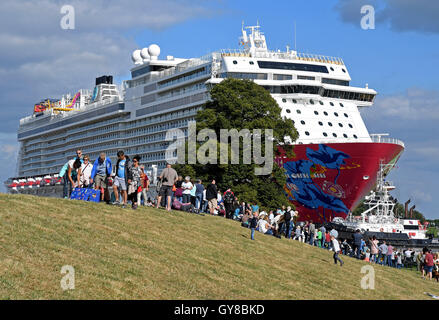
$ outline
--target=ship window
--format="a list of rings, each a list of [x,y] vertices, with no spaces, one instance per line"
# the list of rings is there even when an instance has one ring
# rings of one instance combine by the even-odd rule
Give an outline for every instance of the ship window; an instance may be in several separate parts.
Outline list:
[[[343,67],[342,70],[345,74],[346,72],[346,71]]]
[[[334,106],[334,103],[332,102],[329,103],[331,104],[329,105]]]
[[[295,122],[296,121],[292,120],[293,124],[295,124]]]
[[[358,138],[357,135],[354,134],[353,136],[356,140]]]
[[[233,60],[233,64],[237,64],[237,61],[235,60]]]
[[[310,103],[310,104],[314,104],[314,102],[311,98]]]
[[[345,134],[342,135],[346,138],[347,138],[349,137]]]
[[[323,123],[320,121],[317,123],[321,126],[323,126]]]
[[[291,113],[291,110],[290,109],[286,109],[287,114],[288,113]]]
[[[249,62],[250,65],[254,65],[254,62],[252,61]]]
[[[353,128],[352,124],[348,124],[349,127],[352,128]]]
[[[324,115],[327,116],[329,114],[325,111],[324,110]]]
[[[325,132],[323,132],[323,134],[326,138],[327,137],[327,133]]]
[[[280,62],[272,61],[257,61],[258,64],[260,68],[271,69],[293,70],[312,72],[327,73],[329,73],[326,66],[316,65],[311,64],[293,63]]]
[[[285,98],[284,99],[283,97],[282,102],[286,103],[287,102]]]
[[[333,71],[334,71],[334,69],[331,65],[330,70]]]
[[[332,136],[337,137],[337,134],[335,133],[332,134],[334,135]]]
[[[306,76],[298,75],[297,78],[299,80],[315,80],[315,77]]]
[[[297,100],[296,99],[292,99],[292,102],[296,104],[297,102]]]
[[[318,111],[314,111],[314,114],[317,115],[319,114]]]
[[[344,107],[343,103],[339,103],[341,107]]]
[[[343,127],[343,124],[341,123],[338,124],[340,125],[338,126]]]
[[[344,115],[345,117],[349,117],[348,116],[345,112]]]
[[[311,134],[307,131],[305,131],[305,134],[308,136]]]
[[[320,105],[324,105],[325,104],[321,101],[319,101]]]
[[[332,123],[330,122],[327,123],[329,124],[327,125],[332,126]]]
[[[301,120],[301,124],[304,125],[305,125],[305,121],[303,120]]]
[[[338,117],[338,113],[336,112],[334,112],[334,114],[337,118]]]
[[[299,114],[301,114],[301,111],[298,109],[295,111]]]

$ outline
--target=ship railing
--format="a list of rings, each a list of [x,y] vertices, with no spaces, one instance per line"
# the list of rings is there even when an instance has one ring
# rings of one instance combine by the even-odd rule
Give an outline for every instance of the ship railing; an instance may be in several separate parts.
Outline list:
[[[403,147],[405,147],[404,143],[400,140],[393,138],[383,137],[384,134],[370,134],[370,136],[372,140],[372,142],[378,143],[382,143],[397,144]]]
[[[67,111],[56,114],[51,110],[45,111],[52,116],[49,122],[56,121],[70,116],[75,115],[79,112],[87,111],[99,108],[106,105],[116,102],[122,101],[121,97],[118,96],[107,99],[91,103],[79,108],[76,108],[71,111]],[[32,123],[33,121],[40,119],[34,116],[36,115],[33,115],[20,119],[20,127],[18,132],[26,131],[32,128],[39,126],[38,122]]]
[[[298,60],[314,62],[327,63],[331,64],[344,65],[344,62],[341,58],[337,57],[305,53],[301,53],[294,51],[281,52],[277,51],[268,51],[257,51],[254,53],[254,57],[259,58],[268,58],[283,59]],[[244,57],[252,57],[251,53],[247,50],[243,49],[223,49],[219,51],[223,56]]]

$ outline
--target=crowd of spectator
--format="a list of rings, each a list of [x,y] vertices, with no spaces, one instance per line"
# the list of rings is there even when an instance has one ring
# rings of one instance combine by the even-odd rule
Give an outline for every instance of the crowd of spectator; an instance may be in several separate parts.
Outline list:
[[[211,214],[239,221],[243,227],[250,229],[250,238],[254,241],[256,232],[271,236],[296,240],[324,249],[334,251],[334,263],[344,265],[338,254],[354,257],[372,263],[396,268],[409,267],[415,264],[418,271],[422,272],[422,277],[434,278],[439,281],[439,258],[438,253],[433,254],[426,247],[422,252],[409,249],[405,250],[394,248],[391,243],[381,242],[374,236],[365,240],[359,229],[354,233],[351,239],[338,239],[338,232],[334,230],[327,230],[323,224],[317,228],[313,221],[297,222],[298,212],[284,206],[268,211],[261,211],[257,203],[240,202],[230,188],[222,192],[217,187],[214,178],[205,186],[200,179],[194,179],[188,176],[182,178],[169,163],[158,178],[157,193],[151,193],[149,187],[150,181],[143,167],[139,165],[140,156],[136,155],[132,160],[122,151],[117,152],[117,161],[114,175],[110,158],[103,152],[92,164],[88,155],[82,155],[82,150],[77,150],[76,157],[67,162],[60,171],[59,176],[63,178],[64,183],[63,196],[68,199],[74,187],[93,188],[101,191],[101,200],[125,208],[129,200],[133,209],[137,209],[138,205],[165,207],[168,212],[172,209],[181,210],[198,214]],[[109,190],[112,185],[112,202]]]

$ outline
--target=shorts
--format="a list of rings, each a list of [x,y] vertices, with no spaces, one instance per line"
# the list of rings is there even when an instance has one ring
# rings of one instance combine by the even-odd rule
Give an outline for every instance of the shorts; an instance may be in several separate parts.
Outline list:
[[[159,196],[164,197],[162,196],[168,197],[172,196],[172,188],[174,187],[170,186],[162,185],[160,189]]]
[[[433,266],[424,266],[424,269],[426,273],[428,273],[432,272],[433,268]]]
[[[213,199],[208,200],[208,206],[210,210],[215,210],[217,207],[217,198],[213,198]]]
[[[114,179],[114,186],[118,187],[119,188],[124,191],[128,190],[127,189],[126,185],[125,178],[121,178],[117,176],[115,176]]]
[[[94,181],[97,188],[107,188],[107,180],[105,176],[100,175],[96,175]]]

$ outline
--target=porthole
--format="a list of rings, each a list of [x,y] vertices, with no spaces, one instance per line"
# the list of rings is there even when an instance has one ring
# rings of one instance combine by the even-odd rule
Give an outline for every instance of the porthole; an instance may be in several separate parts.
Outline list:
[[[343,124],[342,123],[338,123],[340,127],[343,127]]]
[[[296,110],[297,114],[301,114],[301,111],[298,109]]]
[[[345,74],[346,72],[346,71],[343,67],[342,70]]]
[[[328,116],[328,113],[325,111],[323,112],[325,116]]]
[[[305,134],[308,136],[311,134],[307,131],[305,131]]]
[[[320,105],[324,105],[325,104],[321,101],[319,101]]]
[[[249,62],[250,65],[254,65],[254,62],[252,61]]]
[[[327,137],[327,133],[325,132],[323,132],[323,134],[326,138]]]
[[[303,120],[301,120],[301,124],[304,125],[305,125],[305,121]]]
[[[286,103],[287,102],[285,98],[284,99],[283,97],[282,102]]]
[[[336,112],[334,112],[334,114],[337,118],[338,117],[338,113]]]
[[[310,103],[310,104],[314,105],[314,102],[311,98]]]
[[[345,117],[349,117],[348,116],[345,112],[344,115]]]
[[[339,103],[341,107],[344,107],[343,103]]]
[[[349,137],[345,134],[342,135],[346,138],[347,138]]]
[[[352,128],[353,128],[352,124],[348,124],[349,127]]]
[[[331,65],[330,70],[333,71],[334,71],[334,69]]]
[[[293,124],[295,124],[295,122],[296,121],[292,120]]]
[[[317,115],[319,114],[318,111],[314,111],[314,114]]]
[[[235,60],[233,60],[233,64],[237,64],[237,61]]]
[[[332,134],[334,135],[332,136],[337,137],[337,134],[335,133]]]
[[[356,140],[358,138],[357,135],[354,134],[353,136]]]
[[[286,113],[291,113],[291,110],[290,109],[286,109]]]
[[[292,99],[292,101],[295,105],[297,102],[297,100],[296,99]]]
[[[330,122],[328,122],[328,125],[332,127],[332,123]]]
[[[323,123],[320,121],[317,123],[321,126],[323,126]]]
[[[334,106],[334,103],[332,102],[329,103],[331,104],[329,105]]]

